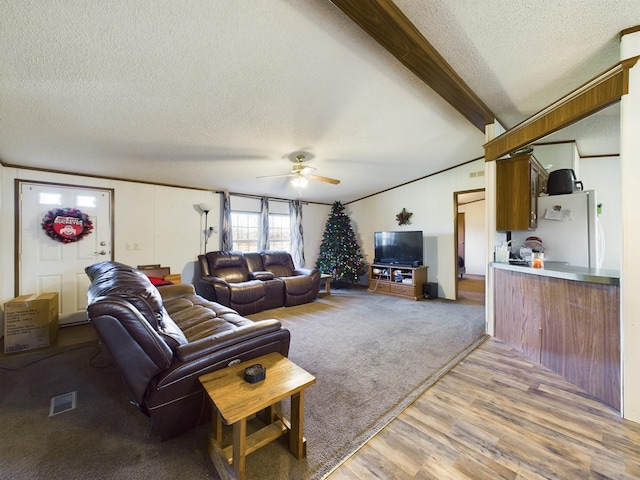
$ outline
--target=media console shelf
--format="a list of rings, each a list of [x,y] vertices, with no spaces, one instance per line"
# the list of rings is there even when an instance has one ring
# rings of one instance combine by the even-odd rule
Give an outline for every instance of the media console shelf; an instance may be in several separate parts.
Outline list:
[[[369,290],[373,292],[418,300],[423,299],[423,287],[427,282],[427,266],[413,267],[402,267],[393,265],[373,264],[369,268]]]

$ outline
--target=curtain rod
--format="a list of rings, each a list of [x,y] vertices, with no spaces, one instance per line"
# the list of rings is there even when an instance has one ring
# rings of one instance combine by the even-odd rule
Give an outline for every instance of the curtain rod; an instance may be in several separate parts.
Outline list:
[[[234,192],[228,192],[230,196],[235,196],[248,198],[259,199],[263,198],[264,196]],[[285,202],[289,202],[294,200],[290,199],[278,197],[271,197],[267,196],[268,199],[278,201]],[[310,204],[329,205],[329,204],[317,202],[313,202],[305,201],[301,200],[300,202],[305,205]],[[225,191],[215,190],[214,189],[213,193],[223,194]]]

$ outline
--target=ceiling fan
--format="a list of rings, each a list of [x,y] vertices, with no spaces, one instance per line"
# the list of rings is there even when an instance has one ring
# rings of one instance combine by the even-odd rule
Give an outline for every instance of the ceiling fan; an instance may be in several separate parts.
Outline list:
[[[296,163],[292,168],[288,174],[262,176],[257,178],[291,177],[292,177],[291,183],[298,188],[305,188],[309,180],[313,180],[336,185],[340,183],[340,180],[313,174],[316,169],[303,164],[306,155],[298,154],[295,158]]]

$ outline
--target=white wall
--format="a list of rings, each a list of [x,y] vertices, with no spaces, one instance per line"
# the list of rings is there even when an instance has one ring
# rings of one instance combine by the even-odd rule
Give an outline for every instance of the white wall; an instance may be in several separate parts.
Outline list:
[[[485,275],[487,262],[486,255],[486,236],[485,231],[486,227],[485,200],[482,200],[459,206],[458,211],[465,214],[465,268],[466,274],[475,275]]]
[[[549,144],[534,144],[534,156],[544,168],[550,171],[561,169],[574,169],[577,176],[579,171],[579,167],[576,163],[577,159],[577,150],[574,142],[565,142],[567,143]]]
[[[371,263],[374,257],[373,246],[373,235],[375,231],[396,230],[422,230],[425,238],[425,264],[428,268],[428,281],[438,283],[439,297],[452,299],[455,297],[456,253],[454,242],[454,224],[455,220],[453,192],[484,188],[484,176],[470,176],[470,174],[485,170],[484,160],[478,160],[465,165],[347,205],[345,211],[351,218],[355,233],[360,240],[367,263]],[[413,213],[410,225],[399,227],[394,217],[404,208]],[[366,277],[361,280],[366,283]]]
[[[449,171],[346,205],[346,213],[350,215],[354,228],[360,239],[366,261],[370,263],[373,259],[373,232],[381,230],[423,230],[425,237],[425,265],[429,265],[428,280],[439,284],[439,297],[452,299],[454,295],[454,261],[455,257],[453,241],[453,192],[485,187],[486,176],[470,177],[470,173],[485,170],[484,160],[479,160]],[[603,268],[619,270],[621,250],[621,207],[619,190],[620,166],[616,157],[578,158],[575,144],[571,143],[537,146],[533,154],[542,158],[542,164],[554,163],[554,168],[573,168],[579,172],[585,188],[597,190],[599,201],[603,203],[603,213],[601,217],[607,241]],[[395,221],[395,216],[403,207],[413,213],[411,225],[399,227]],[[482,265],[467,265],[467,273],[486,275],[486,263],[484,259]],[[483,229],[487,223],[486,209],[482,216]],[[494,203],[488,202],[483,208],[495,208]],[[486,241],[477,243],[485,248]],[[469,242],[465,248],[475,248]],[[361,283],[367,283],[364,276]]]
[[[637,132],[640,121],[640,66],[636,64],[629,72],[629,93],[621,98],[621,195],[623,228],[622,233],[622,269],[621,292],[622,314],[622,360],[623,394],[622,411],[625,418],[640,423],[640,383],[638,379],[638,367],[640,363],[640,300],[638,293],[640,286],[640,257],[637,251],[637,244],[640,237],[640,216],[637,211],[638,201],[638,187],[637,182],[640,177],[640,137]],[[636,31],[623,36],[621,42],[621,60],[640,55],[640,32]]]
[[[209,203],[214,207],[209,214],[209,225],[215,227],[216,233],[209,239],[208,250],[219,250],[219,239],[221,195],[210,191],[152,185],[140,183],[43,172],[4,167],[0,166],[0,220],[2,227],[0,238],[0,305],[14,297],[15,246],[14,180],[18,179],[114,189],[114,240],[113,251],[115,260],[132,266],[157,263],[170,267],[172,273],[181,273],[184,283],[194,283],[198,277],[197,256],[204,251],[204,215],[197,206],[201,203]],[[324,205],[303,205],[303,225],[307,266],[315,265],[324,226],[331,207]],[[139,250],[127,250],[127,244],[138,244]]]
[[[303,229],[306,267],[315,267],[321,244],[326,223],[331,212],[331,205],[307,204],[303,206]]]

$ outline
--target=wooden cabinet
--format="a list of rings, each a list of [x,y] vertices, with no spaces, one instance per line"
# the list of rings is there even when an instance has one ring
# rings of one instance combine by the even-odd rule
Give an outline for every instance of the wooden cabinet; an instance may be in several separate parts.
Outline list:
[[[369,290],[374,292],[417,300],[423,298],[423,287],[427,282],[427,266],[414,267],[403,267],[388,265],[375,264],[369,266]]]
[[[529,300],[526,299],[540,298],[541,292],[536,282],[527,282],[527,278],[513,273],[500,270],[494,270],[494,284],[495,300],[494,305],[495,319],[495,337],[505,342],[527,357],[541,363],[542,337],[542,315],[541,308],[542,302]]]
[[[548,277],[498,269],[494,269],[495,301],[495,337],[503,341],[533,360],[537,361],[616,409],[620,410],[621,394],[619,286]]]
[[[496,160],[496,230],[501,231],[532,230],[537,227],[537,201],[539,194],[546,191],[548,173],[531,154],[525,154],[506,159]]]

